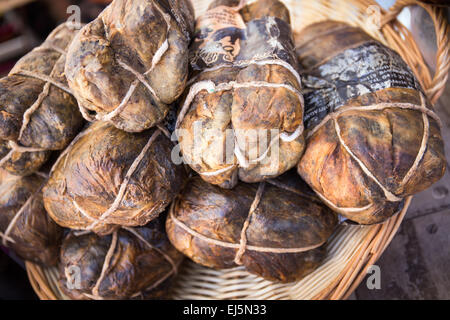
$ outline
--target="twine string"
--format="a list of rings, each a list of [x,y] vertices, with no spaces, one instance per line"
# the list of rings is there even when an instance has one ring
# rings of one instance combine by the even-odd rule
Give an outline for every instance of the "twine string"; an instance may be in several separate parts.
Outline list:
[[[292,92],[296,95],[303,106],[303,97],[301,93],[297,89],[290,85],[286,84],[270,83],[263,81],[240,82],[232,81],[225,83],[221,83],[217,85],[210,80],[206,80],[195,83],[193,86],[191,86],[190,90],[182,107],[176,122],[176,129],[178,129],[184,119],[191,104],[193,100],[194,100],[198,93],[205,90],[209,93],[215,93],[223,91],[228,91],[233,89],[248,88],[262,88],[260,87],[277,88],[275,89],[283,88],[288,90]],[[294,138],[287,136],[284,138],[287,139],[292,140],[299,136],[303,131],[303,123],[298,127],[301,129],[296,129],[294,133]]]
[[[288,185],[278,180],[274,179],[269,179],[265,181],[265,182],[284,190],[293,193],[309,200],[313,202],[319,203],[321,204],[322,203],[318,198],[313,195],[308,194]]]
[[[146,292],[150,291],[156,288],[157,287],[171,276],[173,275],[173,270],[170,271],[163,276],[157,281],[155,282],[150,286],[141,291],[138,292],[132,295],[131,298],[134,298],[140,295],[144,296],[143,291]]]
[[[277,88],[284,88],[294,93],[298,98],[302,106],[304,105],[303,95],[297,89],[290,85],[286,84],[278,84],[261,81],[254,81],[239,83],[235,81],[231,81],[227,83],[214,84],[214,82],[208,80],[204,81],[197,81],[198,76],[188,83],[190,89],[177,118],[175,128],[177,132],[189,109],[194,99],[200,92],[205,90],[209,93],[214,93],[222,91],[227,91],[242,88],[258,88],[262,87]],[[294,77],[301,89],[301,78],[298,72],[288,63],[282,60],[273,58],[262,60],[254,60],[256,59],[238,61],[231,64],[220,64],[210,68],[204,69],[202,73],[214,71],[224,68],[244,68],[253,65],[278,65],[289,71]],[[248,168],[251,163],[256,163],[266,158],[272,146],[280,139],[285,142],[291,142],[298,138],[304,131],[303,121],[293,132],[289,134],[285,132],[279,133],[272,140],[270,144],[263,154],[256,159],[246,160],[236,140],[235,144],[234,153],[241,167]],[[236,167],[234,164],[226,167],[211,171],[199,172],[200,175],[207,176],[216,176],[228,171]],[[242,0],[238,6],[245,6],[248,1]]]
[[[161,124],[156,125],[156,127],[169,139],[171,139],[171,135],[169,131],[166,127]]]
[[[195,81],[190,87],[188,95],[182,107],[176,122],[176,129],[178,129],[186,114],[192,102],[198,93],[204,90],[208,91],[208,93],[214,93],[218,91],[227,91],[241,87],[240,85],[245,88],[252,87],[254,83],[257,87],[265,86],[269,87],[276,84],[262,81],[256,81],[240,83],[233,81],[226,83],[221,83],[216,86],[212,81],[196,81],[198,79],[198,75],[190,82]],[[298,72],[288,63],[279,59],[268,59],[266,60],[245,60],[233,63],[234,64],[222,64],[209,68],[203,70],[202,73],[213,71],[224,68],[231,68],[235,67],[240,68],[244,68],[253,65],[278,65],[288,70],[295,78],[301,90],[301,78]],[[282,87],[293,92],[299,99],[302,105],[305,103],[302,95],[297,89],[290,85],[284,84],[278,84]]]
[[[216,84],[209,80],[197,82],[191,86],[188,94],[178,116],[175,127],[177,131],[185,117],[194,99],[200,92],[205,90],[209,93],[214,93],[222,91],[227,91],[242,88],[259,88],[263,87],[274,88],[284,88],[294,93],[303,107],[304,101],[303,96],[297,89],[290,85],[286,84],[279,84],[262,81],[255,81],[240,83],[235,81],[231,81],[227,83]],[[235,144],[234,153],[241,167],[246,168],[250,166],[250,163],[256,163],[266,158],[270,151],[271,147],[281,139],[283,142],[291,142],[301,136],[304,130],[303,122],[300,124],[293,133],[280,132],[271,140],[270,144],[263,154],[256,159],[246,160],[236,140]],[[263,65],[268,64],[277,64],[289,66],[292,70],[287,69],[296,74],[296,79],[300,80],[300,77],[296,71],[288,64],[283,61],[268,60],[266,61],[254,61],[250,63]],[[235,165],[231,165],[214,171],[201,172],[198,174],[206,176],[215,176],[227,171],[235,167]]]
[[[381,183],[364,163],[355,155],[347,144],[346,144],[341,135],[340,127],[337,120],[335,119],[334,118],[335,131],[337,135],[338,139],[340,143],[347,152],[358,164],[364,173],[380,187],[384,194],[387,199],[392,202],[397,202],[402,201],[402,198],[397,197],[397,196],[392,193]]]
[[[429,138],[429,120],[426,114],[422,112],[422,116],[424,128],[424,131],[422,139],[420,148],[415,160],[412,166],[407,173],[403,179],[401,183],[401,186],[403,186],[410,180],[413,175],[417,172],[420,161],[423,159],[425,153]],[[421,94],[421,106],[422,108],[426,108],[426,103],[425,98],[423,94]]]
[[[121,227],[125,230],[131,233],[135,236],[141,241],[149,248],[154,250],[163,256],[166,261],[170,264],[172,269],[172,273],[175,274],[179,271],[176,264],[172,258],[163,252],[163,251],[156,247],[151,244],[145,239],[135,230],[129,227]]]
[[[12,148],[4,157],[0,159],[0,167],[2,167],[6,162],[10,160],[15,151]]]
[[[0,238],[2,238],[2,243],[3,241],[6,242],[10,242],[14,244],[15,242],[15,240],[10,237],[5,235],[4,233],[0,232]]]
[[[417,105],[409,103],[394,103],[383,103],[366,106],[355,106],[341,107],[336,111],[330,113],[326,116],[312,129],[308,131],[307,136],[307,140],[315,133],[320,129],[330,120],[339,118],[342,114],[348,111],[378,111],[383,110],[389,108],[397,108],[407,110],[419,111],[432,118],[436,121],[440,128],[442,127],[442,123],[438,115],[432,110],[423,105]]]
[[[214,176],[219,175],[232,169],[236,167],[236,165],[232,165],[216,170],[212,171],[208,171],[199,173],[200,175],[205,176]]]
[[[261,200],[263,192],[264,192],[265,184],[264,182],[261,182],[258,187],[257,192],[253,201],[250,207],[248,215],[245,221],[241,231],[239,248],[235,255],[234,262],[238,265],[242,265],[242,257],[244,254],[246,250],[247,242],[248,241],[246,233],[250,223],[252,216],[256,210]]]
[[[118,242],[118,232],[116,229],[113,234],[110,246],[105,257],[104,263],[102,267],[101,274],[92,290],[92,296],[97,297],[101,299],[103,299],[99,294],[99,288],[101,283],[106,275],[108,270]]]
[[[71,95],[73,95],[73,93],[71,89],[63,83],[56,81],[49,76],[43,74],[39,74],[31,71],[26,70],[22,70],[18,72],[15,74],[28,77],[36,79],[44,82],[49,83],[54,86]]]
[[[295,78],[300,88],[302,87],[301,77],[298,71],[285,61],[278,58],[272,57],[268,57],[267,59],[261,60],[249,59],[251,60],[243,60],[232,63],[224,63],[216,65],[212,67],[203,69],[201,74],[197,75],[188,81],[188,87],[197,82],[198,78],[204,73],[216,71],[225,68],[244,68],[248,67],[252,65],[278,65],[288,70]]]

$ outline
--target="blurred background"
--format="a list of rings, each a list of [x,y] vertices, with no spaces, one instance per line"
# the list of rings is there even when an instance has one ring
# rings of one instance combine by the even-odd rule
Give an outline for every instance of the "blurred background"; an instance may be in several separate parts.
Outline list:
[[[396,236],[377,264],[381,268],[382,286],[381,290],[368,290],[365,279],[350,299],[450,299],[450,245],[450,175],[448,170],[444,178],[431,188],[415,196],[412,204]],[[7,75],[9,71],[22,56],[41,43],[56,26],[67,19],[73,12],[67,10],[72,5],[77,5],[80,9],[82,23],[86,23],[94,19],[112,1],[106,0],[0,0],[0,77]],[[10,251],[0,246],[0,300],[11,299],[38,299],[29,284],[23,263]],[[410,29],[431,70],[435,69],[436,53],[434,26],[426,11],[419,6],[404,9],[399,18],[402,23]],[[436,107],[436,111],[443,121],[443,135],[446,142],[447,159],[450,159],[450,110],[448,106],[450,99],[450,87],[447,82],[447,88]],[[378,0],[381,7],[387,10],[396,0]],[[450,14],[450,9],[443,6],[448,18]],[[422,0],[426,2],[446,2],[441,0]]]
[[[103,9],[111,1],[107,0],[0,0],[0,76],[6,75],[17,60],[20,57],[42,42],[53,29],[60,23],[66,20],[69,16],[67,8],[72,5],[76,5],[80,8],[82,22],[88,22],[94,19]]]

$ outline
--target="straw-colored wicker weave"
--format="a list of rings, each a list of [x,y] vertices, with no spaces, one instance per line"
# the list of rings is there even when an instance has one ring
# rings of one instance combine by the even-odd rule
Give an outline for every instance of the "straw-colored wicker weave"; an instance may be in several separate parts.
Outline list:
[[[345,299],[354,291],[366,274],[369,267],[375,263],[393,238],[412,199],[408,198],[404,211],[381,225],[369,226],[340,226],[328,243],[328,257],[318,269],[300,281],[287,284],[273,283],[248,273],[242,267],[219,271],[206,268],[189,261],[184,264],[177,279],[173,295],[177,299]],[[422,4],[434,21],[438,46],[437,55],[437,66],[435,76],[431,75],[416,44],[408,30],[395,19],[404,7],[417,4],[416,0],[398,0],[389,12],[381,11],[381,29],[372,22],[377,20],[373,13],[377,9],[375,0],[284,0],[291,12],[294,31],[298,32],[302,28],[312,23],[328,19],[339,20],[361,28],[380,41],[399,52],[415,73],[431,101],[435,103],[443,92],[447,78],[450,65],[449,44],[449,27],[441,9]],[[53,269],[44,269],[27,262],[28,274],[33,287],[41,299],[64,299],[57,285],[57,271]],[[197,16],[206,10],[209,0],[193,0]]]

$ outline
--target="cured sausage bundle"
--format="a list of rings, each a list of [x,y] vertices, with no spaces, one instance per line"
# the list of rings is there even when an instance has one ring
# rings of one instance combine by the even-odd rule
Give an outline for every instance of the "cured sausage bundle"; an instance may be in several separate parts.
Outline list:
[[[298,171],[303,178],[317,193],[328,206],[349,219],[362,224],[380,223],[401,210],[405,198],[427,188],[442,177],[445,171],[446,163],[439,119],[428,102],[419,83],[410,69],[396,52],[373,39],[361,30],[340,22],[328,21],[309,26],[296,36],[297,52],[302,66],[305,70],[304,84],[305,108],[305,124],[307,132],[307,147],[298,167]]]
[[[275,177],[294,167],[300,159],[304,148],[303,125],[303,99],[300,92],[301,83],[297,68],[298,64],[295,56],[288,9],[278,0],[260,0],[242,8],[236,0],[220,0],[212,3],[205,15],[198,19],[196,37],[191,49],[191,64],[196,74],[191,81],[191,85],[186,93],[176,126],[180,149],[184,159],[205,181],[226,188],[234,187],[239,179],[248,183],[261,181],[268,178]]]
[[[79,235],[73,232],[69,233],[63,241],[60,257],[59,268],[59,286],[66,295],[73,299],[79,300],[92,299],[102,300],[115,299],[163,299],[167,297],[172,279],[176,274],[183,257],[170,243],[166,236],[162,219],[158,218],[144,227],[132,228],[125,228],[117,230],[111,235],[101,237],[92,233]]]
[[[65,148],[80,130],[83,124],[83,119],[78,109],[77,102],[68,86],[64,73],[67,48],[78,30],[70,23],[64,23],[55,29],[49,36],[42,45],[36,48],[18,61],[7,77],[0,79],[0,166],[10,172],[17,175],[27,175],[37,171],[48,159],[52,150],[61,150]]]
[[[190,0],[114,0],[95,20],[84,27],[70,46],[65,70],[70,86],[78,100],[82,114],[88,121],[99,120],[110,122],[118,128],[130,132],[140,132],[150,128],[161,122],[169,111],[169,105],[179,97],[185,88],[188,74],[188,47],[194,25],[194,13]]]
[[[166,229],[170,240],[175,247],[195,262],[208,267],[222,269],[242,265],[249,271],[272,281],[291,282],[300,279],[315,269],[321,262],[327,253],[325,244],[337,225],[337,216],[320,201],[308,187],[297,178],[295,172],[290,172],[278,178],[257,184],[239,183],[233,190],[227,190],[207,183],[197,176],[190,181],[184,191],[172,204],[166,224]]]
[[[152,129],[136,134],[122,131],[105,122],[96,122],[77,136],[72,143],[59,158],[53,168],[48,182],[44,188],[44,199],[45,207],[52,218],[62,226],[77,230],[90,230],[102,235],[111,233],[120,226],[143,226],[158,216],[182,189],[187,178],[185,168],[174,164],[171,159],[172,142],[163,133],[164,129]]]
[[[1,244],[12,249],[20,257],[25,260],[31,261],[46,266],[54,266],[57,262],[63,231],[48,215],[45,211],[42,196],[42,188],[47,178],[40,174],[35,174],[25,177],[15,176],[0,168],[0,236]]]

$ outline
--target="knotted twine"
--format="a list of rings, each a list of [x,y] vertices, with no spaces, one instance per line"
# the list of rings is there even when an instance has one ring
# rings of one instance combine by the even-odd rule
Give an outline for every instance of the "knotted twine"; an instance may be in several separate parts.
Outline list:
[[[266,253],[284,254],[293,253],[291,254],[306,252],[317,248],[323,245],[327,241],[324,241],[315,245],[297,248],[282,248],[264,247],[248,245],[247,235],[246,233],[251,222],[252,217],[255,213],[261,201],[265,187],[265,182],[261,182],[258,187],[255,197],[250,207],[248,215],[241,230],[239,244],[227,242],[210,238],[190,228],[176,217],[174,211],[175,211],[176,201],[173,202],[169,211],[169,217],[174,223],[176,225],[192,236],[211,244],[223,247],[237,250],[234,259],[234,263],[238,265],[242,265],[242,258],[246,251],[252,251]],[[267,182],[276,186],[282,186],[283,184],[279,183],[274,180],[268,180]],[[293,192],[291,187],[285,186],[285,190]]]

